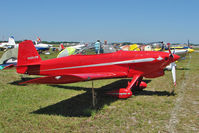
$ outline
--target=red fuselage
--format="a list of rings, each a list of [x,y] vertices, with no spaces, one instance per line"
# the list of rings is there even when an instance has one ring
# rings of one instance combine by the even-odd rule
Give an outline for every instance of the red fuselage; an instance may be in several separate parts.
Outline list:
[[[64,57],[46,60],[42,61],[32,42],[33,41],[25,41],[19,44],[18,56],[17,71],[18,73],[34,75],[45,75],[44,77],[40,77],[20,83],[21,84],[27,83],[46,84],[62,84],[78,82],[91,80],[112,78],[127,77],[132,77],[132,80],[128,84],[126,88],[121,88],[118,90],[108,93],[112,95],[116,95],[120,98],[129,98],[132,94],[131,88],[141,88],[146,87],[146,83],[142,82],[142,77],[153,78],[165,75],[163,69],[172,62],[176,61],[180,57],[170,53],[163,52],[145,51],[119,51],[112,53],[105,54],[87,55],[75,55]]]
[[[28,67],[27,73],[33,75],[42,75],[55,76],[59,75],[78,74],[92,74],[107,73],[111,73],[120,72],[124,74],[124,77],[131,77],[135,74],[141,74],[142,76],[151,78],[155,77],[162,76],[162,72],[164,68],[172,62],[178,59],[179,58],[176,54],[171,62],[170,58],[168,53],[164,52],[144,51],[117,51],[117,52],[105,54],[91,55],[74,55],[65,57],[46,60],[38,62],[39,65],[34,65],[30,67]]]

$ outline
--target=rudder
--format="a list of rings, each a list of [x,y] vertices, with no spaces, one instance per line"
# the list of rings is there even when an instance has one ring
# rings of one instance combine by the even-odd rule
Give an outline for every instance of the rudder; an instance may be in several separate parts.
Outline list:
[[[36,49],[32,41],[30,40],[26,40],[28,41],[24,41],[19,44],[18,52],[18,56],[17,71],[19,73],[25,73],[27,69],[28,65],[31,65],[41,61],[41,58]]]

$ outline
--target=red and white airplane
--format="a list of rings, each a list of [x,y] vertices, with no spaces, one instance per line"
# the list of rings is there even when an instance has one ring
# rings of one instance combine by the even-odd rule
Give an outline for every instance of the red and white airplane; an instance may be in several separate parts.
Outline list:
[[[159,77],[164,75],[164,68],[171,63],[179,59],[179,56],[174,54],[164,52],[146,51],[119,51],[111,53],[91,55],[73,55],[65,57],[58,58],[46,60],[41,59],[32,42],[33,41],[25,41],[19,44],[18,60],[17,67],[17,72],[22,74],[37,75],[44,75],[44,77],[41,77],[20,83],[21,84],[31,83],[42,84],[64,84],[83,81],[95,80],[99,79],[118,78],[132,78],[132,81],[128,83],[128,86],[115,91],[112,91],[111,94],[116,95],[120,98],[128,98],[132,95],[132,91],[131,91],[133,87],[138,87],[142,88],[146,87],[146,83],[142,81],[143,77],[150,78],[154,78]]]

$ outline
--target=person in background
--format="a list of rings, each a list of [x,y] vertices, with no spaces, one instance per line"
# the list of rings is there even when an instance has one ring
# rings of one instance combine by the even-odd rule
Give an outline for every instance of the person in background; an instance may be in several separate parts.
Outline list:
[[[100,54],[101,44],[100,40],[96,40],[98,41],[94,44],[96,54]]]
[[[107,41],[108,40],[104,40],[104,44],[101,44],[100,47],[100,53],[104,53],[104,50],[109,47]]]
[[[104,40],[104,45],[107,45],[107,40]]]

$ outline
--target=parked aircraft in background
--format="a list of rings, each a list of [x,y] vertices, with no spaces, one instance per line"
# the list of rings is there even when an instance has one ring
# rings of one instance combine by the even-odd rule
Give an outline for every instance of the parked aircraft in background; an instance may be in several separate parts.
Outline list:
[[[169,45],[167,45],[163,42],[154,42],[156,43],[151,43],[148,45],[144,47],[146,47],[151,51],[162,51],[169,52],[169,48],[167,46]],[[179,49],[172,46],[171,48],[170,48],[172,53],[176,53],[175,54],[180,56],[181,59],[184,59],[188,52],[188,49],[183,48],[185,49]],[[170,43],[169,44],[170,46]]]
[[[76,52],[79,51],[80,51],[87,47],[87,45],[83,44],[79,44],[74,46],[70,46],[65,48],[62,42],[59,46],[59,50],[60,52],[57,57],[58,58],[71,55],[74,54],[78,53]]]
[[[31,83],[42,84],[65,84],[69,83],[85,81],[101,79],[116,78],[132,78],[132,81],[128,83],[127,88],[121,88],[117,90],[109,92],[109,94],[115,95],[121,98],[129,98],[132,94],[132,90],[136,87],[142,89],[146,87],[146,83],[142,81],[143,77],[150,78],[154,78],[159,77],[164,75],[164,68],[169,64],[179,59],[179,56],[171,53],[162,52],[146,51],[119,51],[111,53],[90,55],[81,55],[81,54],[58,58],[46,60],[42,61],[32,42],[33,41],[25,41],[21,43],[20,42],[19,47],[17,69],[17,73],[23,74],[36,75],[41,75],[45,76],[20,83],[21,84]],[[176,77],[173,73],[174,81],[176,83]],[[175,66],[173,70],[175,73]]]
[[[16,66],[17,62],[18,52],[18,47],[14,47],[16,48],[9,49],[5,52],[3,54],[0,58],[0,70],[7,68],[14,67],[12,66]]]
[[[8,42],[6,42],[0,43],[0,50],[6,50],[10,48],[13,48],[18,46],[18,44],[16,44],[13,36],[11,36],[10,38],[9,36]]]
[[[34,45],[37,51],[41,51],[40,52],[49,50],[52,45],[48,44],[41,43],[41,39],[38,37],[37,36],[37,40],[36,40]]]
[[[190,47],[186,46],[182,47],[183,46],[175,46],[177,47],[174,46],[170,48],[173,50],[173,49],[178,50],[187,50],[188,53],[190,53],[194,52],[194,49]]]
[[[79,50],[86,46],[85,44],[77,44],[79,45],[71,46],[72,47],[76,49]]]
[[[152,50],[157,51],[162,51],[165,50],[163,51],[168,50],[168,48],[168,46],[167,48],[164,42],[155,42],[157,43],[152,43],[150,44],[152,48]],[[190,47],[186,46],[171,46],[170,49],[172,50],[174,50],[177,51],[175,50],[179,51],[177,50],[182,51],[178,53],[180,53],[184,50],[185,50],[189,53],[195,52],[193,51],[195,50]]]

